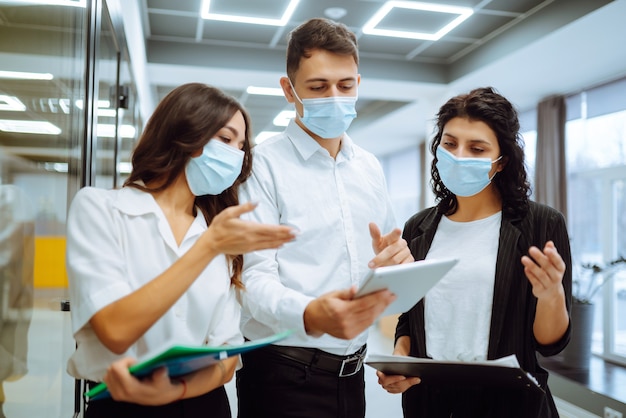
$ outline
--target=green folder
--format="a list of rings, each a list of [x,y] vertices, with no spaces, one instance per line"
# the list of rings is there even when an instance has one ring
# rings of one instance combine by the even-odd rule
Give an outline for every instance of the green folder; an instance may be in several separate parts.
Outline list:
[[[158,354],[137,363],[129,367],[129,372],[139,378],[147,376],[160,367],[167,367],[169,377],[178,377],[212,365],[227,358],[268,345],[288,337],[293,331],[289,330],[265,338],[246,342],[240,345],[204,346],[194,346],[174,345],[162,351]],[[84,394],[91,400],[101,399],[110,396],[105,383],[101,382]]]

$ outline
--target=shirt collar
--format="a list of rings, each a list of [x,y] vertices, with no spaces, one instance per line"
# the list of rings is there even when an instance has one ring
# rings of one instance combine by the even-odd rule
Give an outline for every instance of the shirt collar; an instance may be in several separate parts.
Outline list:
[[[119,190],[114,206],[122,212],[130,215],[137,216],[152,213],[160,213],[160,208],[151,194],[143,191],[134,187],[125,186]]]
[[[284,132],[303,159],[307,160],[314,154],[325,149],[308,134],[292,119],[289,123]],[[354,144],[348,134],[344,133],[341,143],[340,154],[343,154],[345,159],[350,160],[354,155]]]
[[[120,189],[114,204],[115,207],[122,212],[132,216],[139,216],[151,213],[155,214],[156,218],[166,222],[162,211],[153,196],[149,193],[136,188],[127,186]],[[197,207],[197,214],[187,234],[188,238],[198,235],[205,231],[208,225],[201,211]],[[142,181],[137,183],[143,185]]]

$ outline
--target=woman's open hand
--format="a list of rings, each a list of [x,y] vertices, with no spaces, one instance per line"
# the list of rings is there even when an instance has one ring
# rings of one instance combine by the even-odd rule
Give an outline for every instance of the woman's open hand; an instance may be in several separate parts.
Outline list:
[[[295,239],[297,231],[287,226],[262,224],[255,222],[241,219],[240,216],[255,209],[256,204],[248,202],[243,204],[226,208],[214,217],[207,230],[200,239],[211,250],[217,253],[236,255],[252,251],[264,249],[277,248]]]
[[[539,299],[562,298],[564,292],[562,282],[566,266],[563,260],[552,241],[548,241],[544,247],[543,251],[536,247],[532,246],[529,250],[529,255],[521,258],[525,274],[532,286],[534,296]]]

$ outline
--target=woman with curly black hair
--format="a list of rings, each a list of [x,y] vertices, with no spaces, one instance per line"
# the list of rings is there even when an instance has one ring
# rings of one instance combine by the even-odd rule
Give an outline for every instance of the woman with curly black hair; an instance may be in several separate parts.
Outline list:
[[[480,385],[480,375],[472,387],[457,385],[452,381],[444,385],[433,384],[419,377],[387,376],[379,372],[379,382],[389,393],[403,393],[404,417],[557,417],[558,413],[547,385],[548,374],[538,363],[536,353],[548,356],[559,353],[568,343],[570,335],[571,264],[569,242],[565,220],[558,211],[529,200],[530,189],[524,164],[524,155],[517,112],[509,101],[491,88],[480,88],[453,98],[441,107],[437,116],[437,132],[430,145],[433,155],[431,184],[437,200],[437,206],[419,212],[407,221],[403,234],[416,260],[435,258],[456,258],[460,261],[416,306],[400,316],[396,331],[394,354],[448,361],[474,361],[489,360],[515,354],[522,368],[535,378],[544,392]]]

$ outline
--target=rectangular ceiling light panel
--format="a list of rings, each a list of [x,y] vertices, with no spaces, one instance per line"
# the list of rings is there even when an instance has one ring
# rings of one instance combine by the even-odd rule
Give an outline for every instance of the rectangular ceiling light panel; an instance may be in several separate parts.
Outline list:
[[[26,111],[26,107],[16,96],[0,95],[0,111],[19,111],[21,112]]]
[[[51,135],[58,135],[63,131],[52,123],[45,121],[10,120],[4,119],[0,119],[0,131],[16,133],[44,134]]]
[[[21,4],[30,5],[52,5],[65,6],[78,7],[85,8],[86,4],[86,0],[0,0],[0,4],[7,3],[11,5],[23,5]]]
[[[296,114],[295,110],[284,110],[279,113],[273,120],[273,124],[276,126],[288,126],[289,123],[291,119],[295,118]]]
[[[230,22],[244,23],[264,25],[275,26],[285,26],[294,12],[300,0],[290,0],[282,16],[277,19],[273,19],[241,15],[234,15],[214,13],[210,11],[211,7],[211,0],[203,0],[201,8],[201,17],[208,20],[214,20]]]
[[[278,96],[283,96],[284,94],[282,88],[264,87],[250,86],[245,90],[249,94],[255,95]]]
[[[53,80],[53,75],[49,73],[38,73],[28,72],[8,71],[0,70],[0,79],[10,79],[33,80]]]
[[[437,41],[468,18],[473,14],[473,9],[469,8],[438,4],[407,1],[387,1],[362,28],[364,34],[372,35],[424,40]],[[441,13],[451,14],[456,16],[453,20],[435,32],[431,33],[393,30],[376,28],[381,22],[395,8],[408,9],[412,10]]]

